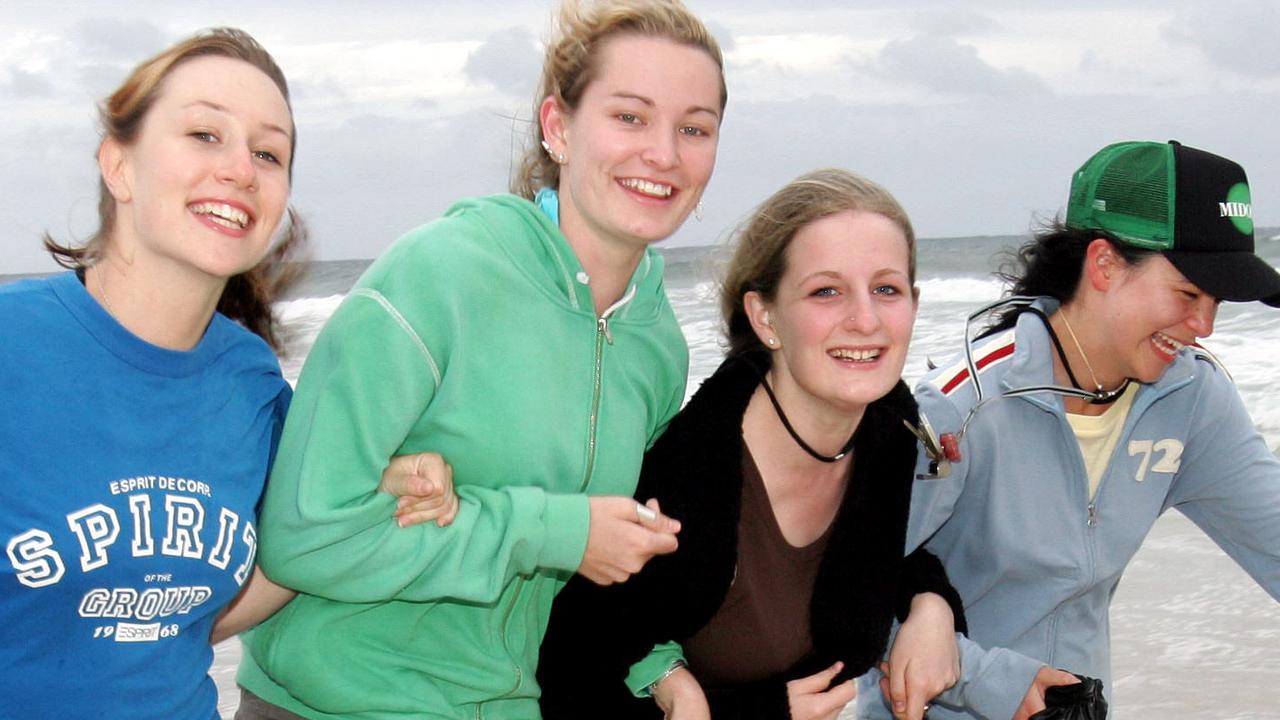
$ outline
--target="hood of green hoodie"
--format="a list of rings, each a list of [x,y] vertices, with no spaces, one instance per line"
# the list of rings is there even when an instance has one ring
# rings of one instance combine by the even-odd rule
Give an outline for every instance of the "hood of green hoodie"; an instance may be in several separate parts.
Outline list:
[[[465,217],[475,221],[487,230],[490,237],[535,284],[548,290],[550,295],[574,309],[594,314],[594,305],[585,270],[563,233],[550,216],[529,200],[509,194],[464,199],[446,211],[445,217]],[[619,307],[613,316],[615,320],[646,322],[655,320],[666,304],[663,276],[664,258],[651,247],[646,250],[630,279],[624,296],[632,295],[631,300]]]

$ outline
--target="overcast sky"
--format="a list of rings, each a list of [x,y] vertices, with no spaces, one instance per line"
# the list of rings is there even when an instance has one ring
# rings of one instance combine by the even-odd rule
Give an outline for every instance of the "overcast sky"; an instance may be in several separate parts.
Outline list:
[[[688,222],[671,244],[716,243],[756,202],[800,172],[832,164],[858,171],[886,185],[907,207],[922,237],[1023,233],[1036,215],[1050,216],[1062,209],[1071,172],[1097,148],[1120,139],[1175,139],[1240,160],[1250,174],[1258,225],[1280,225],[1280,4],[1273,0],[947,1],[939,0],[690,0],[726,49],[729,100],[715,175],[705,196],[706,220]],[[43,2],[5,0],[0,19],[0,273],[55,269],[38,247],[44,229],[63,239],[84,237],[96,227],[95,106],[139,60],[204,26],[236,25],[254,34],[277,58],[291,82],[299,134],[293,201],[310,221],[319,259],[373,257],[403,232],[437,216],[458,196],[506,190],[512,149],[524,141],[552,0],[356,2]]]

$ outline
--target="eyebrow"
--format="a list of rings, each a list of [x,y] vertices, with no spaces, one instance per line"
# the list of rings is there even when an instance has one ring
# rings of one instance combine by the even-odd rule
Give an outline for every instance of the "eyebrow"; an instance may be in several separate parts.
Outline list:
[[[812,273],[800,279],[799,284],[804,284],[816,278],[830,278],[839,280],[844,278],[839,272],[830,270],[820,270]],[[905,278],[909,277],[907,273],[897,268],[879,268],[870,275],[872,279],[881,278],[887,276],[895,276]]]
[[[219,104],[205,100],[197,100],[190,103],[185,107],[189,108],[195,106],[205,107],[224,114],[230,114],[229,109]],[[288,138],[292,137],[291,133],[283,128],[273,123],[262,123],[262,127],[266,130],[279,133]]]
[[[631,93],[621,92],[615,92],[611,96],[618,99],[628,99],[637,101],[647,106],[652,107],[656,105],[655,101],[648,97]],[[694,105],[686,109],[685,113],[706,113],[711,115],[719,122],[720,116],[716,110],[704,106]]]

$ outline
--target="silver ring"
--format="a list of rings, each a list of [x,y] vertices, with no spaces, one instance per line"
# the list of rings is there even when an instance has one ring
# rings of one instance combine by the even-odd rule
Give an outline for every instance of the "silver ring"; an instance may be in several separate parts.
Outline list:
[[[636,502],[636,513],[638,522],[652,521],[656,519],[657,513],[643,504]]]

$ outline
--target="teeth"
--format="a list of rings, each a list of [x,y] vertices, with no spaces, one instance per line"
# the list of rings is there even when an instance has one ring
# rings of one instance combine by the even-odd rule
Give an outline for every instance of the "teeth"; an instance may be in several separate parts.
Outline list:
[[[830,355],[838,359],[847,360],[858,362],[865,362],[877,359],[881,354],[881,350],[877,349],[860,350],[842,349],[837,349],[830,352]]]
[[[1177,341],[1162,332],[1157,332],[1153,334],[1153,339],[1157,347],[1167,354],[1172,355],[1176,354],[1179,350],[1183,348],[1184,344]]]
[[[673,193],[673,188],[669,185],[655,183],[641,179],[633,178],[627,178],[620,181],[623,186],[637,191],[644,194],[656,197],[668,197]]]
[[[247,227],[249,220],[248,214],[244,211],[224,203],[196,203],[189,206],[192,212],[209,216],[220,224],[230,228],[241,229]]]

